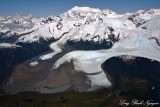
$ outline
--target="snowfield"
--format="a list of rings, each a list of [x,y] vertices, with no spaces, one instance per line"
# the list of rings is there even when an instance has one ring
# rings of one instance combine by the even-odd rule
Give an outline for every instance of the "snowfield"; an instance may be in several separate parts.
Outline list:
[[[89,78],[91,82],[93,87],[96,86],[100,86],[107,87],[111,86],[111,84],[103,70],[101,69],[101,65],[108,59],[115,56],[128,55],[143,57],[159,61],[160,63],[160,47],[156,44],[152,44],[144,35],[140,35],[135,33],[134,35],[130,35],[129,37],[122,39],[118,42],[114,44],[114,46],[110,49],[106,50],[88,51],[74,51],[69,53],[65,55],[61,58],[54,64],[53,69],[56,69],[61,66],[62,63],[73,61],[75,69],[78,71],[82,71],[88,73],[96,73],[101,72],[100,74],[94,75],[89,75],[88,78]]]
[[[143,57],[158,61],[160,62],[160,9],[152,9],[148,11],[142,10],[138,11],[134,13],[118,14],[110,10],[105,10],[95,9],[87,7],[79,7],[75,6],[70,10],[58,16],[51,16],[47,18],[34,18],[30,16],[26,17],[14,16],[16,17],[0,17],[0,34],[4,34],[6,35],[0,38],[0,39],[13,37],[15,36],[11,34],[16,34],[20,36],[14,43],[10,44],[5,44],[0,42],[0,47],[3,46],[9,47],[15,43],[20,42],[28,42],[30,43],[38,41],[42,38],[46,40],[53,38],[57,41],[50,44],[50,48],[53,50],[51,53],[45,54],[41,56],[35,61],[30,63],[30,66],[36,66],[40,63],[37,61],[45,61],[52,58],[63,51],[63,47],[67,42],[68,40],[73,41],[91,41],[97,43],[102,43],[102,40],[109,41],[113,44],[112,48],[93,51],[81,51],[83,50],[73,51],[68,53],[56,61],[52,68],[53,72],[60,67],[66,62],[71,62],[73,60],[74,68],[77,72],[84,71],[91,82],[91,91],[99,87],[108,87],[113,86],[107,77],[106,73],[102,70],[101,65],[108,59],[115,56],[127,55]],[[11,26],[15,26],[18,28],[13,30]],[[88,75],[86,74],[95,73],[95,75]],[[24,25],[28,22],[27,26]],[[19,29],[22,27],[24,29]]]
[[[0,48],[15,48],[20,46],[14,45],[16,44],[4,43],[0,43]]]
[[[37,61],[33,61],[35,62],[31,62],[30,65],[31,66],[35,66],[39,64]]]

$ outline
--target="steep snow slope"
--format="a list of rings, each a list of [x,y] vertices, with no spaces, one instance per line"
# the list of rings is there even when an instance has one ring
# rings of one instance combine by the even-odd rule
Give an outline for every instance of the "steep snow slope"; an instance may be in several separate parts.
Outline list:
[[[68,40],[77,41],[81,40],[86,41],[94,41],[95,43],[99,42],[100,44],[103,40],[110,41],[113,43],[116,42],[121,39],[138,32],[141,33],[138,35],[144,35],[149,39],[155,39],[159,44],[159,37],[160,33],[159,26],[160,22],[159,18],[160,18],[160,12],[152,13],[144,11],[139,11],[135,13],[131,14],[117,15],[116,13],[109,10],[102,11],[98,9],[94,9],[85,7],[79,8],[81,7],[74,7],[74,8],[63,14],[59,16],[64,18],[63,19],[60,23],[63,25],[60,30],[60,33],[64,28],[66,32],[62,34],[62,38],[56,42],[50,45],[51,49],[55,51],[47,55],[42,56],[40,59],[45,60],[51,58],[56,54],[62,51],[61,50],[59,46],[59,45],[63,46]],[[58,34],[56,33],[55,35],[53,31],[54,38],[58,38],[54,36]],[[57,31],[57,30],[54,26],[53,28]],[[111,16],[107,16],[111,14],[113,15]]]
[[[134,13],[131,13],[120,15],[110,10],[103,10],[86,7],[78,7],[76,6],[70,10],[58,16],[51,16],[47,18],[35,18],[31,16],[21,16],[17,15],[12,17],[11,16],[7,17],[1,17],[0,22],[0,34],[4,34],[1,38],[1,39],[5,38],[9,38],[13,37],[17,39],[13,42],[32,42],[39,41],[40,38],[44,38],[46,40],[53,38],[58,39],[62,36],[67,33],[71,36],[68,37],[68,39],[77,41],[81,39],[84,40],[92,40],[95,42],[100,42],[105,39],[110,40],[109,36],[107,35],[114,34],[115,38],[117,37],[120,32],[117,31],[122,30],[128,30],[137,29],[136,27],[141,25],[155,18],[158,19],[159,15],[160,15],[159,10],[160,9],[151,9],[150,11],[146,11],[142,10]],[[71,35],[74,31],[74,35]],[[119,34],[122,36],[124,35]]]
[[[45,40],[53,38],[57,40],[57,41],[50,44],[50,47],[53,51],[50,53],[42,55],[38,59],[33,62],[29,62],[30,67],[36,67],[39,63],[47,60],[53,58],[54,60],[54,56],[62,52],[64,45],[66,45],[67,41],[74,41],[75,43],[79,41],[92,41],[95,43],[102,43],[102,40],[109,41],[113,44],[112,48],[106,50],[86,51],[75,51],[68,53],[61,58],[57,60],[57,61],[53,66],[52,70],[58,69],[61,65],[67,62],[73,61],[74,67],[77,72],[81,71],[85,73],[91,83],[91,90],[95,89],[99,87],[108,87],[112,85],[104,72],[101,67],[102,63],[113,56],[128,55],[144,57],[154,60],[160,61],[160,17],[160,9],[152,9],[148,11],[141,10],[134,13],[128,13],[121,15],[117,14],[110,10],[105,10],[95,9],[87,7],[75,7],[70,10],[58,16],[53,17],[51,16],[45,19],[44,18],[38,19],[33,18],[29,19],[35,24],[27,30],[31,32],[26,33],[25,30],[20,30],[14,29],[12,32],[19,35],[15,42],[28,42],[33,43],[31,42],[39,41],[40,38],[44,38]],[[13,21],[10,22],[9,18],[1,18],[1,33],[6,33],[2,38],[6,37],[10,37],[11,30],[7,27],[3,28],[6,23],[12,23]],[[95,73],[95,75],[87,75],[89,73]],[[21,26],[24,24],[20,24]]]

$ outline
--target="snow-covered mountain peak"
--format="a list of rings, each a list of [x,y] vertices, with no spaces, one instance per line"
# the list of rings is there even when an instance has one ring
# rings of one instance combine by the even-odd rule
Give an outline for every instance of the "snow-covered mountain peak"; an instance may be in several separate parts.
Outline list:
[[[102,14],[106,16],[112,16],[116,15],[116,13],[108,9],[102,10],[101,10],[97,8],[84,7],[80,7],[76,6],[74,7],[70,10],[67,12],[70,17],[83,16],[87,16],[96,15],[94,14],[98,15],[102,15]]]
[[[149,25],[148,24],[149,21],[152,20],[158,19],[160,16],[158,13],[160,9],[152,9],[148,11],[142,10],[140,10],[134,13],[126,14],[117,14],[109,9],[103,10],[87,7],[78,7],[76,6],[64,13],[58,16],[50,16],[46,18],[35,18],[31,16],[21,16],[19,15],[7,17],[1,17],[0,20],[0,33],[4,34],[0,38],[2,40],[7,40],[9,41],[10,39],[17,38],[11,43],[22,42],[32,42],[39,41],[40,38],[44,38],[45,40],[52,39],[50,38],[58,39],[63,36],[66,36],[65,41],[70,40],[78,41],[79,40],[87,40],[96,42],[100,42],[104,40],[113,39],[118,40],[116,39],[126,37],[125,32],[140,30],[144,32],[147,28],[148,27],[145,27],[151,25],[152,21],[151,21]],[[157,28],[159,24],[155,26]],[[158,35],[159,33],[155,34]],[[111,37],[112,34],[113,37]],[[144,25],[146,26],[141,26]]]
[[[138,11],[133,14],[143,14],[147,11],[145,10],[138,10]]]
[[[70,10],[67,12],[75,12],[73,11],[80,12],[92,12],[99,13],[103,12],[99,9],[92,8],[88,7],[80,7],[76,6],[74,7]]]
[[[137,15],[135,16],[142,15],[155,15],[160,14],[160,9],[151,9],[149,10],[139,10],[133,13],[126,13],[127,16],[127,14],[130,15]]]
[[[65,62],[73,62],[74,67],[75,71],[81,71],[85,73],[91,85],[91,89],[95,89],[97,87],[108,87],[112,85],[105,73],[101,67],[102,64],[108,59],[115,56],[127,55],[145,57],[151,59],[156,60],[160,62],[160,18],[159,9],[152,9],[148,12],[143,10],[138,11],[134,13],[124,14],[120,15],[110,10],[105,10],[95,9],[87,7],[75,7],[70,10],[58,16],[50,16],[46,18],[40,18],[40,19],[27,16],[27,17],[17,15],[12,17],[1,17],[0,22],[0,47],[5,48],[16,48],[18,43],[25,42],[33,43],[32,42],[40,41],[42,37],[45,40],[51,40],[56,39],[48,46],[53,50],[46,53],[39,57],[33,58],[33,60],[29,60],[25,65],[35,72],[31,67],[39,67],[44,63],[44,71],[51,71],[57,69],[62,66]],[[69,52],[59,59],[55,59],[71,49],[64,49],[68,46],[78,51]],[[34,88],[38,86],[38,89],[45,87],[50,87],[50,85],[46,86],[46,84],[43,85],[44,81],[37,80],[42,83],[40,86],[36,84]],[[50,81],[50,77],[46,77],[44,80]],[[13,89],[17,85],[15,81],[15,85],[13,82]],[[27,69],[21,72],[27,71],[26,75],[29,73]],[[52,67],[52,62],[56,61]],[[19,74],[18,76],[13,79],[19,78]],[[86,51],[79,51],[81,50],[88,50]],[[30,78],[27,80],[32,81]],[[98,51],[93,51],[96,49]],[[47,63],[50,61],[51,63]],[[50,68],[47,64],[49,64]]]
[[[4,17],[2,16],[0,16],[0,21],[3,21],[4,19]]]
[[[151,9],[148,11],[146,11],[146,13],[151,14],[160,14],[160,9]]]
[[[91,16],[97,14],[101,14],[102,12],[102,10],[88,7],[80,7],[76,6],[74,7],[68,11],[66,13],[68,17],[82,19],[88,16]]]
[[[109,15],[110,14],[115,15],[117,14],[113,11],[108,9],[104,9],[106,10],[103,10],[103,14]]]

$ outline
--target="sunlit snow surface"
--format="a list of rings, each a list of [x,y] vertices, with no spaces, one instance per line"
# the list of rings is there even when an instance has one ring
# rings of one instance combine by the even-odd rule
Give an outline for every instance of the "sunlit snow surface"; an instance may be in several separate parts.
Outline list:
[[[11,48],[20,47],[16,45],[15,44],[5,43],[0,43],[0,48]]]
[[[123,39],[116,43],[114,45],[111,49],[106,50],[88,51],[74,51],[69,53],[65,55],[61,58],[54,64],[53,69],[56,69],[61,66],[62,63],[73,61],[76,70],[81,71],[88,73],[96,73],[102,71],[103,71],[102,73],[95,75],[89,75],[88,77],[91,81],[93,87],[96,86],[98,86],[109,87],[111,84],[103,70],[101,68],[102,63],[106,61],[108,59],[114,56],[126,55],[130,55],[144,57],[151,59],[156,60],[160,62],[160,47],[156,44],[152,44],[144,35],[140,35],[136,33],[128,37]]]
[[[159,33],[160,26],[159,13],[158,13],[153,16],[149,14],[145,14],[137,13],[139,14],[138,18],[143,18],[149,22],[147,22],[138,27],[131,21],[130,20],[126,20],[127,14],[125,15],[117,15],[117,18],[115,15],[109,18],[104,19],[102,24],[98,21],[96,21],[88,25],[85,25],[81,27],[72,29],[67,35],[63,37],[58,41],[50,45],[51,49],[55,50],[53,52],[43,56],[39,58],[42,60],[46,60],[52,58],[54,58],[54,56],[62,51],[58,45],[64,45],[67,40],[77,40],[81,38],[84,40],[91,40],[94,36],[95,35],[101,35],[100,39],[107,39],[108,37],[107,35],[110,34],[106,26],[110,26],[114,28],[113,34],[120,39],[117,43],[114,44],[112,48],[107,50],[87,51],[75,51],[68,53],[61,58],[53,65],[53,69],[57,69],[58,68],[64,63],[73,61],[74,66],[76,71],[82,71],[88,73],[98,73],[95,75],[87,75],[91,82],[92,89],[94,89],[98,86],[99,87],[108,87],[112,85],[111,83],[104,72],[101,67],[102,63],[103,63],[108,59],[115,56],[126,55],[130,55],[144,57],[155,60],[160,61],[160,48],[156,42],[156,41],[149,39],[152,37],[160,38],[160,31]],[[83,9],[78,9],[78,11],[85,11],[85,10],[89,11],[91,9],[85,8]],[[95,42],[99,39],[95,38],[92,40]],[[89,33],[90,34],[87,38],[85,35]],[[69,11],[69,12],[74,10],[75,9],[77,9],[77,7],[73,9]],[[145,25],[146,29],[142,29]],[[101,11],[97,10],[99,14]],[[104,32],[107,32],[105,36]],[[69,22],[67,23],[71,23],[73,22]]]
[[[61,52],[62,52],[62,50],[58,45],[57,43],[52,43],[50,46],[50,48],[54,50],[55,51],[48,54],[44,55],[39,58],[42,60],[46,60],[51,58],[55,55]]]
[[[33,61],[35,62],[31,62],[30,65],[31,66],[35,66],[39,64],[37,61]]]
[[[91,82],[92,89],[95,89],[97,87],[108,87],[112,85],[104,72],[101,67],[102,63],[108,59],[115,56],[126,55],[145,57],[151,59],[156,60],[160,62],[160,46],[158,46],[158,42],[160,45],[160,9],[152,9],[148,11],[141,10],[134,13],[118,14],[110,10],[105,10],[95,9],[87,7],[75,7],[70,10],[58,16],[52,16],[45,19],[45,18],[22,17],[18,16],[12,17],[0,17],[0,33],[5,33],[11,30],[10,34],[14,34],[15,33],[21,35],[16,42],[27,42],[31,43],[40,40],[40,38],[44,38],[46,40],[53,38],[57,40],[57,41],[50,44],[50,48],[52,49],[52,52],[40,56],[38,60],[30,63],[30,66],[36,66],[40,63],[37,61],[44,61],[52,58],[63,51],[63,47],[68,40],[75,41],[81,41],[79,40],[88,41],[92,41],[96,43],[105,40],[110,40],[109,35],[115,36],[119,40],[114,43],[112,48],[107,50],[103,49],[104,50],[88,51],[73,51],[68,53],[56,61],[56,62],[53,66],[52,70],[56,69],[62,66],[63,63],[73,61],[74,67],[77,72],[81,71],[87,73],[95,73],[95,75],[87,75]],[[19,28],[15,29],[11,29],[9,25],[13,25],[12,23],[19,22],[20,20],[20,23],[13,24]],[[0,46],[5,46],[10,48],[11,44],[0,44]],[[28,25],[26,20],[29,20]],[[6,35],[8,38],[10,35]]]

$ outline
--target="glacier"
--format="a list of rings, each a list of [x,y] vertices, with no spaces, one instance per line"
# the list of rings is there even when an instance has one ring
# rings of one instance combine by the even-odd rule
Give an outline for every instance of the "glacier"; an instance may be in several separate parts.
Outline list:
[[[68,41],[81,41],[79,40],[88,41],[92,41],[95,43],[100,43],[104,40],[109,41],[114,45],[110,49],[92,50],[91,51],[77,50],[69,52],[57,60],[53,65],[51,71],[53,72],[57,69],[61,67],[64,63],[73,61],[74,68],[77,73],[81,71],[85,73],[98,73],[95,75],[87,75],[87,76],[91,83],[91,90],[97,89],[97,87],[108,87],[112,86],[112,85],[107,76],[102,69],[101,65],[108,59],[115,56],[127,55],[143,57],[150,59],[155,60],[160,62],[160,9],[152,9],[148,11],[142,10],[138,11],[134,13],[118,14],[110,10],[103,10],[86,7],[79,7],[75,6],[70,10],[57,16],[50,16],[47,18],[34,18],[30,16],[29,18],[25,17],[16,16],[12,18],[8,17],[0,17],[0,32],[6,34],[3,38],[13,37],[15,33],[19,36],[17,40],[11,44],[16,45],[14,44],[18,42],[31,43],[38,41],[41,37],[45,40],[53,39],[53,37],[56,41],[50,44],[49,48],[53,51],[46,54],[41,55],[38,59],[33,62],[30,62],[29,65],[34,67],[38,66],[40,61],[46,61],[54,58],[58,54],[63,52],[63,49]],[[8,27],[3,25],[8,24],[15,22],[20,21],[17,26],[22,26],[26,29],[22,29],[16,28],[18,29],[11,30],[10,26]],[[30,28],[25,26],[26,20],[30,20],[29,22],[33,24]],[[1,46],[5,43],[0,43],[0,48]]]

